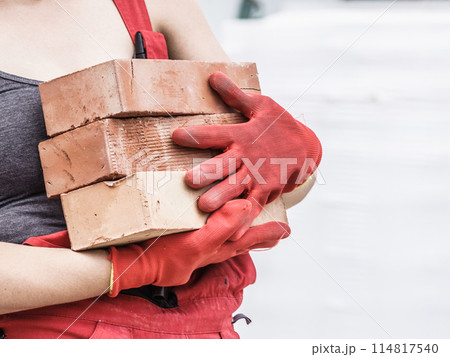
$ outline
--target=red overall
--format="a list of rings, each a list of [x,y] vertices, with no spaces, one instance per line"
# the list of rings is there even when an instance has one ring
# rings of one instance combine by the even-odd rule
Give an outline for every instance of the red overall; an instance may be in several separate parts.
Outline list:
[[[158,307],[144,298],[122,294],[115,298],[103,296],[94,303],[95,299],[90,299],[73,303],[58,305],[0,316],[0,328],[4,331],[6,338],[151,338],[239,338],[238,334],[234,331],[232,323],[232,313],[241,305],[244,288],[255,281],[256,273],[251,257],[247,254],[229,260],[220,264],[211,265],[196,271],[186,285],[172,288],[178,299],[178,307],[166,309]],[[168,59],[167,49],[163,35],[152,31],[150,20],[143,0],[114,0],[133,40],[137,31],[142,32],[148,58],[159,59]],[[46,236],[30,238],[23,244],[53,248],[66,248],[70,246],[67,232],[63,231]]]

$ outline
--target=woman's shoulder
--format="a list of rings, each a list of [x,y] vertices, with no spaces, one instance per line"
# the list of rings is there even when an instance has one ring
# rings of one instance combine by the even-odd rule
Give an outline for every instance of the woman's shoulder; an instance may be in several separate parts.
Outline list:
[[[229,61],[228,57],[215,37],[205,17],[201,8],[196,0],[145,0],[154,30],[163,33],[166,38],[168,46],[170,58],[175,59],[199,60],[210,61]]]
[[[193,22],[202,14],[201,10],[196,0],[185,0],[181,1],[177,0],[145,0],[146,5],[151,18],[154,30],[158,32],[163,32],[169,30],[171,26],[177,22],[176,20],[180,20],[188,19]]]

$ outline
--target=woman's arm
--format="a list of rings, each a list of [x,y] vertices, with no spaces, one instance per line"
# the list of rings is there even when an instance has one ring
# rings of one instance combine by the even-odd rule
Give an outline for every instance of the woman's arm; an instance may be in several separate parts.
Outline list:
[[[272,248],[283,238],[289,236],[289,227],[285,224],[273,222],[250,228],[241,236],[242,229],[248,227],[252,221],[251,210],[252,204],[246,200],[234,200],[227,203],[209,217],[206,224],[199,230],[165,236],[161,238],[131,245],[109,248],[109,258],[105,250],[98,250],[82,253],[60,248],[42,248],[0,243],[0,314],[81,300],[101,295],[110,289],[111,260],[113,265],[114,281],[110,296],[117,296],[121,290],[152,284],[159,286],[176,286],[185,284],[196,269],[212,264],[216,264],[254,249]]]
[[[45,306],[72,302],[99,296],[109,289],[111,262],[106,258],[108,253],[104,250],[98,250],[86,252],[74,252],[69,249],[41,248],[5,243],[0,243],[0,314],[3,314]]]

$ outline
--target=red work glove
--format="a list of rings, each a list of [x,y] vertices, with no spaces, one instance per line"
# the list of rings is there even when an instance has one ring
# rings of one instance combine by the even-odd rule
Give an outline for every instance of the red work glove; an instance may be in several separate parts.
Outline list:
[[[197,166],[186,174],[186,183],[193,188],[202,188],[216,181],[223,180],[200,197],[199,208],[206,212],[211,212],[219,208],[226,202],[241,195],[251,201],[253,205],[252,217],[256,217],[261,211],[263,206],[277,198],[280,194],[289,192],[305,182],[312,174],[320,162],[322,152],[320,143],[313,131],[295,119],[269,97],[256,94],[246,94],[230,79],[224,73],[216,72],[209,79],[210,85],[221,96],[222,100],[251,120],[245,123],[233,125],[186,127],[175,130],[172,139],[179,145],[188,147],[222,149],[224,153]]]
[[[283,223],[273,222],[251,228],[239,239],[235,241],[233,236],[242,226],[251,224],[251,203],[246,200],[233,200],[211,215],[205,226],[196,231],[175,234],[153,239],[141,244],[133,244],[121,247],[111,247],[109,258],[112,262],[113,268],[113,286],[109,295],[113,297],[117,296],[121,290],[152,284],[158,286],[177,286],[187,283],[193,271],[201,267],[211,264],[219,263],[237,255],[244,254],[254,249],[270,248],[276,245],[280,239],[289,236],[290,232],[289,226]]]

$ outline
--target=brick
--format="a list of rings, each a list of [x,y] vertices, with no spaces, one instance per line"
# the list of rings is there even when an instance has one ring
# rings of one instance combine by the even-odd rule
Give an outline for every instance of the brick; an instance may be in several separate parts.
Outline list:
[[[208,215],[197,208],[197,197],[207,190],[192,190],[184,184],[184,171],[156,171],[154,172],[139,172],[132,176],[115,181],[103,182],[80,189],[61,196],[64,213],[73,250],[83,250],[137,242],[173,233],[188,231],[201,228],[206,222]],[[287,217],[282,197],[266,206],[261,215],[252,224],[257,225],[272,221],[279,221],[287,223]]]
[[[219,70],[225,73],[243,89],[249,92],[260,93],[260,88],[256,65],[251,63],[218,63],[187,61],[150,60],[118,60],[107,62],[39,85],[48,136],[53,136],[98,120],[110,117],[133,117],[232,113],[232,109],[224,104],[218,96],[210,87],[208,81],[210,74]]]
[[[214,150],[205,150],[180,147],[173,142],[171,135],[174,130],[181,126],[237,124],[247,120],[241,114],[227,114],[173,117],[153,117],[122,119],[107,119],[98,121],[57,136],[39,144],[39,149],[48,198],[56,198],[60,195],[98,182],[122,178],[140,171],[186,170],[192,168],[194,158],[197,163],[219,154]]]

